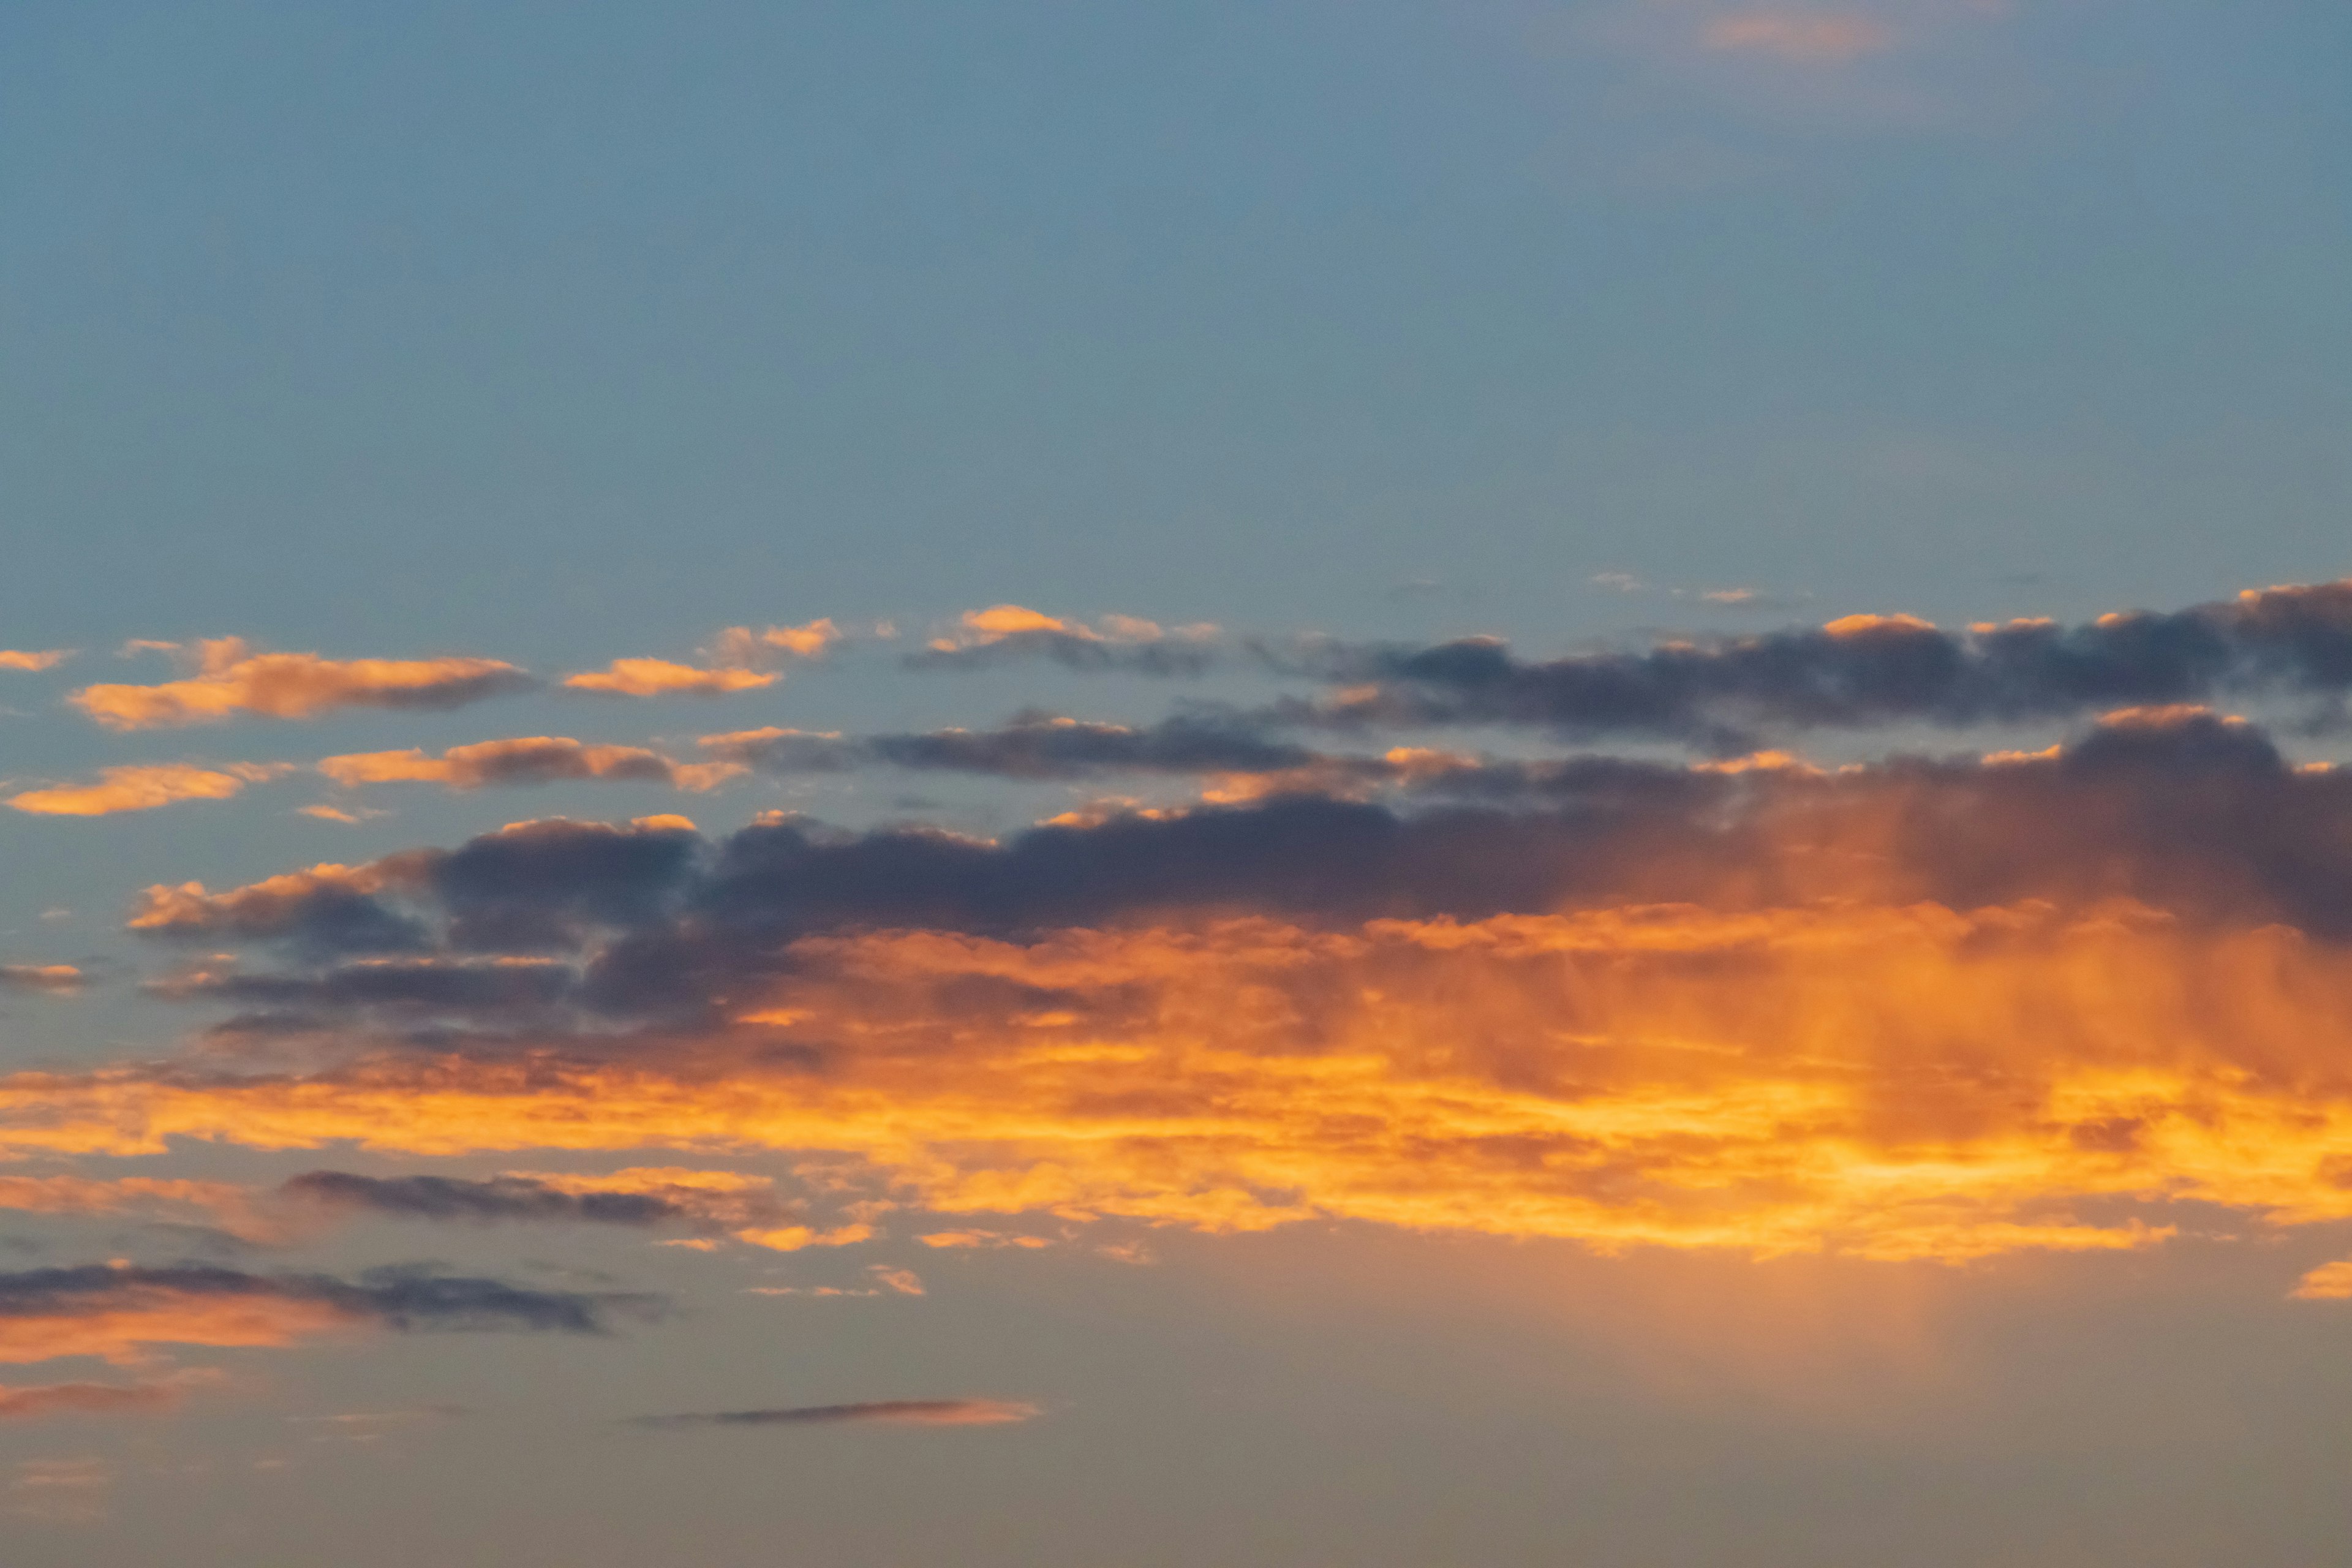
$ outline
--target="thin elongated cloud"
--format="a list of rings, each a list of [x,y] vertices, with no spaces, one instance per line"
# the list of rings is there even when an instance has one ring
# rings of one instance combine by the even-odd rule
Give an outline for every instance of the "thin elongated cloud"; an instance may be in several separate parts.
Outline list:
[[[1057,617],[1010,604],[963,613],[953,626],[932,638],[926,647],[905,657],[908,668],[936,669],[986,668],[1010,661],[1042,658],[1073,669],[1189,677],[1204,672],[1216,659],[1219,627],[1203,623],[1170,628],[1145,619],[1119,615],[1104,616],[1092,624]]]
[[[1573,736],[1653,735],[1745,751],[1759,733],[1916,721],[1951,726],[2068,718],[2126,706],[2182,705],[2249,695],[2334,701],[2352,692],[2352,580],[2317,585],[2273,587],[2177,612],[2126,612],[2068,627],[2047,620],[2019,620],[1947,631],[1909,615],[1860,615],[1764,636],[1672,642],[1649,649],[1525,662],[1498,639],[1474,638],[1425,647],[1329,645],[1258,651],[1278,668],[1327,679],[1345,689],[1320,703],[1283,705],[1259,720],[1329,727],[1466,724],[1532,725]]]
[[[616,697],[643,698],[681,695],[712,697],[773,686],[782,677],[742,668],[702,668],[649,658],[616,658],[605,670],[574,673],[561,683],[567,689]]]
[[[11,990],[60,995],[75,994],[83,987],[86,977],[78,967],[68,964],[0,963],[0,991]]]
[[[404,710],[446,710],[527,689],[534,683],[526,672],[503,661],[476,658],[331,659],[310,653],[256,653],[243,638],[226,637],[196,644],[197,673],[186,679],[152,685],[99,684],[74,692],[68,700],[101,726],[121,731],[213,722],[246,715],[299,720],[345,707]]]
[[[1139,728],[1032,712],[997,729],[975,731],[959,729],[854,738],[773,727],[701,737],[698,746],[732,764],[776,773],[827,773],[880,764],[918,771],[960,773],[1012,779],[1064,781],[1121,773],[1184,774],[1295,771],[1311,767],[1322,759],[1302,746],[1266,739],[1244,726],[1220,719],[1179,718]]]
[[[222,1381],[218,1373],[201,1369],[191,1369],[163,1379],[125,1384],[76,1382],[33,1385],[0,1385],[0,1420],[26,1420],[58,1415],[150,1415],[168,1413],[181,1405],[190,1389]]]
[[[36,651],[0,649],[0,670],[39,672],[54,668],[72,656],[71,649],[54,649]]]
[[[1042,1412],[1038,1405],[1025,1402],[982,1399],[898,1400],[638,1417],[633,1424],[650,1428],[668,1428],[845,1425],[861,1424],[930,1426],[971,1426],[1017,1424],[1036,1418]]]
[[[1801,64],[1841,64],[1892,47],[1896,40],[1894,30],[1883,21],[1863,15],[1784,8],[1739,11],[1713,18],[1701,28],[1701,40],[1707,48],[1717,51],[1755,53]]]
[[[0,1362],[25,1363],[68,1356],[93,1356],[120,1363],[136,1362],[157,1345],[277,1346],[324,1333],[370,1327],[399,1330],[515,1330],[592,1334],[604,1332],[614,1313],[646,1314],[658,1305],[652,1297],[536,1290],[493,1279],[442,1275],[407,1268],[371,1270],[353,1282],[325,1275],[261,1275],[197,1265],[152,1268],[111,1263],[0,1273]]]
[[[590,1224],[647,1229],[673,1227],[703,1237],[730,1236],[757,1245],[790,1234],[795,1212],[777,1197],[770,1181],[735,1173],[644,1167],[593,1177],[513,1172],[481,1180],[429,1175],[372,1177],[344,1172],[313,1171],[289,1179],[278,1190],[283,1197],[343,1213],[480,1224],[506,1222]]]
[[[496,740],[453,747],[435,757],[418,749],[332,756],[315,764],[319,772],[345,788],[382,783],[431,783],[464,792],[488,786],[534,785],[570,781],[651,783],[694,793],[708,791],[747,770],[737,763],[677,763],[647,748],[583,743],[572,738],[541,736]]]
[[[22,813],[48,816],[93,816],[154,809],[185,801],[229,799],[241,793],[248,784],[269,781],[295,771],[291,764],[236,763],[209,767],[184,763],[121,765],[103,768],[96,783],[58,785],[22,792],[8,798],[7,805]]]

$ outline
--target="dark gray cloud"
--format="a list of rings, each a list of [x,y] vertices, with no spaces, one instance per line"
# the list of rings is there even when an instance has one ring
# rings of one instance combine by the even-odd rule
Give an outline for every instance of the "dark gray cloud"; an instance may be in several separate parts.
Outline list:
[[[953,772],[1023,780],[1070,780],[1118,773],[1267,773],[1310,766],[1318,754],[1298,745],[1270,741],[1247,723],[1224,716],[1180,716],[1141,728],[1080,721],[1031,710],[993,730],[943,730],[848,739],[778,730],[706,737],[701,745],[719,758],[780,773],[835,772],[879,763],[914,771]]]
[[[379,1178],[336,1171],[315,1171],[297,1175],[281,1185],[282,1194],[335,1208],[394,1216],[444,1221],[581,1223],[650,1228],[672,1225],[708,1234],[755,1224],[781,1224],[790,1216],[787,1207],[768,1194],[674,1187],[642,1190],[567,1190],[530,1177],[505,1175],[481,1180],[427,1175]]]
[[[1391,805],[1297,794],[1242,805],[1042,826],[995,842],[908,827],[845,834],[793,819],[761,822],[710,844],[686,831],[544,823],[410,858],[419,875],[382,888],[383,923],[416,922],[442,950],[430,963],[329,963],[183,988],[188,996],[282,1008],[316,1023],[430,1015],[459,1027],[557,1034],[597,1054],[625,1047],[631,1028],[706,1026],[793,970],[801,939],[897,927],[1022,939],[1063,928],[1263,915],[1314,925],[1691,901],[1721,910],[1851,895],[1968,908],[2038,898],[2070,906],[2126,897],[2199,921],[2285,923],[2330,941],[2352,937],[2352,772],[2292,768],[2257,727],[2192,710],[2119,716],[2046,755],[1990,760],[1906,758],[1829,773],[1798,767],[1684,767],[1603,759],[1463,764]],[[506,942],[509,960],[552,952],[562,965],[512,965],[520,980],[480,980],[497,966],[462,962]],[[272,932],[296,960],[331,942],[332,933],[282,928]],[[404,1015],[386,994],[405,985],[430,990]]]
[[[1255,645],[1261,658],[1286,671],[1351,688],[1334,700],[1285,704],[1263,715],[1270,721],[1339,728],[1490,723],[1538,726],[1570,735],[1644,734],[1736,749],[1772,731],[1914,721],[1955,725],[2068,717],[2113,707],[2196,702],[2255,693],[2335,699],[2352,689],[2352,580],[2271,589],[2176,612],[2126,612],[2074,626],[2024,620],[1949,632],[1907,617],[1854,616],[1817,628],[1673,642],[1639,652],[1609,652],[1527,662],[1496,639],[1469,639],[1430,647],[1331,644]]]
[[[512,1330],[593,1334],[605,1332],[614,1315],[647,1316],[659,1310],[659,1298],[641,1294],[552,1291],[519,1287],[493,1279],[443,1275],[417,1266],[368,1269],[352,1282],[327,1275],[255,1274],[211,1266],[183,1264],[165,1268],[100,1264],[0,1273],[0,1321],[102,1319],[129,1308],[142,1310],[247,1300],[316,1304],[353,1321],[372,1321],[394,1330]]]

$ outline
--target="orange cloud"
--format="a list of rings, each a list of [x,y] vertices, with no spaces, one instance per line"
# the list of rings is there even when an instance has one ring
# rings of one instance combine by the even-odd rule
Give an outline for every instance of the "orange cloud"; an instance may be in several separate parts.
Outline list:
[[[0,669],[38,673],[55,667],[71,656],[71,649],[57,649],[32,651],[0,649]]]
[[[1184,929],[1072,931],[1021,944],[919,931],[801,941],[791,981],[742,1010],[793,1016],[588,1062],[552,1053],[499,1062],[394,1055],[321,1074],[212,1080],[178,1074],[20,1075],[0,1083],[0,1149],[17,1153],[158,1153],[180,1137],[285,1150],[336,1142],[426,1155],[528,1148],[815,1151],[853,1157],[928,1212],[1116,1216],[1219,1231],[1318,1218],[1633,1245],[1956,1260],[2021,1249],[2130,1249],[2163,1239],[2177,1201],[2220,1205],[2280,1226],[2352,1218],[2352,1100],[2313,1052],[2352,1010],[2352,960],[2276,927],[2217,935],[2124,903],[2067,914],[2041,904],[1980,910],[1834,903],[1724,914],[1676,905],[1470,921],[1376,921],[1337,932],[1249,920]],[[761,1068],[780,1039],[829,1042],[823,1073]]]
[[[221,1298],[165,1288],[123,1291],[121,1302],[92,1310],[76,1302],[61,1303],[50,1310],[0,1314],[0,1363],[28,1363],[68,1356],[90,1356],[122,1365],[146,1360],[154,1345],[193,1345],[221,1348],[281,1347],[303,1339],[362,1326],[363,1317],[332,1301],[268,1296]]]
[[[718,636],[711,651],[719,664],[739,667],[752,667],[781,658],[809,659],[820,658],[845,636],[831,618],[823,618],[796,626],[771,626],[756,634],[746,626],[728,627]]]
[[[779,675],[736,668],[705,669],[653,658],[623,658],[614,660],[605,670],[571,675],[562,681],[564,688],[605,695],[641,698],[678,695],[716,696],[772,686],[782,678]]]
[[[329,757],[317,763],[318,771],[343,787],[394,782],[436,783],[460,791],[499,784],[532,784],[568,780],[590,780],[656,783],[692,792],[705,792],[748,770],[737,763],[679,763],[646,748],[586,744],[567,737],[529,737],[492,741],[455,747],[434,758],[419,749]]]
[[[289,763],[231,763],[214,768],[185,764],[136,764],[102,768],[98,783],[33,790],[9,797],[7,804],[16,810],[37,815],[90,816],[152,809],[183,801],[227,799],[240,793],[248,783],[268,781],[293,771]]]
[[[71,964],[13,964],[0,963],[0,989],[29,990],[60,995],[72,994],[79,990],[85,979],[82,972]]]
[[[2294,1299],[2322,1300],[2352,1300],[2352,1261],[2338,1260],[2320,1266],[2303,1276],[2292,1295]]]
[[[226,637],[198,644],[198,672],[192,678],[153,685],[100,684],[75,692],[69,700],[106,729],[125,731],[217,721],[247,713],[283,719],[306,718],[338,707],[446,710],[529,686],[530,678],[511,664],[486,658],[447,658],[419,660],[330,659],[312,654],[256,654],[242,638]]]
[[[1759,10],[1722,16],[1709,22],[1700,36],[1705,46],[1713,50],[1762,54],[1790,62],[1805,64],[1840,64],[1892,47],[1895,38],[1891,27],[1873,18],[1854,15],[1789,10]]]

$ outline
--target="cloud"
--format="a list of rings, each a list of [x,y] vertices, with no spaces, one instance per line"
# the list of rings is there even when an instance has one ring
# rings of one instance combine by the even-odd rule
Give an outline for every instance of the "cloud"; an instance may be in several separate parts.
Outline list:
[[[230,1184],[168,1178],[133,1177],[101,1180],[72,1174],[37,1176],[0,1174],[0,1210],[57,1215],[127,1215],[179,1222],[198,1218],[218,1224],[238,1235],[259,1235],[268,1228],[257,1216],[247,1190]]]
[[[1052,1213],[1233,1231],[1318,1218],[1639,1245],[1938,1258],[2155,1245],[2190,1199],[2287,1226],[2352,1217],[2352,1112],[2325,1050],[2352,999],[2352,773],[2290,767],[2254,726],[2177,708],[2123,711],[2048,754],[1817,770],[1792,763],[1673,767],[1600,758],[1509,769],[1508,805],[1398,807],[1298,797],[1031,830],[1000,843],[904,828],[848,835],[777,820],[708,843],[687,830],[540,822],[372,868],[314,868],[276,889],[163,894],[159,910],[280,953],[287,968],[204,967],[187,997],[282,1009],[324,1052],[313,1067],[229,1075],[204,1061],[0,1080],[0,1152],[148,1154],[182,1137],[288,1150],[338,1142],[418,1157],[507,1150],[756,1149],[848,1160],[897,1200],[949,1216]],[[405,931],[416,955],[373,965],[338,955],[344,934]],[[771,1246],[836,1244],[871,1232],[813,1220],[740,1237]],[[372,907],[306,925],[315,888]],[[478,976],[504,967],[535,980],[509,990]],[[268,1036],[299,1065],[302,1034]]]
[[[2352,1261],[2339,1260],[2322,1265],[2305,1273],[2291,1294],[2293,1299],[2317,1300],[2352,1300]]]
[[[428,1175],[378,1178],[334,1171],[308,1172],[288,1180],[278,1191],[285,1197],[338,1211],[443,1221],[569,1223],[652,1228],[673,1226],[703,1236],[734,1235],[751,1240],[783,1226],[793,1215],[763,1179],[729,1173],[666,1168],[630,1169],[597,1178],[511,1172],[482,1181]]]
[[[0,1420],[26,1420],[62,1415],[159,1415],[176,1409],[191,1388],[222,1381],[219,1373],[192,1368],[163,1379],[129,1384],[67,1383],[38,1385],[0,1385]]]
[[[1766,8],[1718,16],[1706,24],[1699,36],[1706,48],[1721,51],[1759,53],[1798,64],[1841,64],[1893,47],[1896,38],[1892,28],[1880,20],[1863,15]]]
[[[58,995],[72,994],[79,991],[86,980],[81,971],[73,965],[53,964],[0,963],[0,990],[27,991]]]
[[[933,638],[924,649],[906,656],[905,664],[913,668],[975,668],[1040,657],[1076,670],[1125,672],[1158,676],[1194,676],[1202,673],[1215,660],[1218,628],[1207,623],[1168,628],[1150,621],[1120,615],[1105,616],[1093,624],[1052,616],[1012,604],[964,613],[950,629]]]
[[[32,651],[0,649],[0,670],[32,672],[45,671],[55,667],[71,657],[72,649],[59,649]]]
[[[399,1330],[505,1330],[601,1334],[614,1313],[646,1314],[656,1305],[651,1297],[533,1290],[493,1279],[448,1276],[411,1268],[370,1269],[354,1283],[322,1275],[258,1275],[194,1264],[158,1268],[109,1264],[0,1273],[0,1362],[23,1363],[85,1354],[121,1363],[138,1361],[154,1345],[278,1346],[318,1334],[366,1326]]]
[[[746,771],[736,763],[679,763],[650,750],[631,746],[586,744],[568,737],[525,737],[485,742],[453,747],[436,758],[417,749],[328,757],[317,764],[318,771],[345,788],[390,782],[436,783],[457,790],[578,781],[652,783],[695,793],[707,791]]]
[[[406,855],[356,868],[329,862],[217,894],[209,893],[200,882],[150,886],[142,895],[127,928],[144,936],[181,940],[296,940],[335,952],[394,952],[412,950],[425,942],[424,928],[413,918],[388,908],[378,896],[422,874],[420,858]]]
[[[711,697],[771,687],[782,678],[740,668],[701,668],[653,658],[617,658],[605,670],[573,674],[562,682],[565,689],[611,696],[636,698],[684,695]]]
[[[236,796],[250,783],[265,782],[294,771],[290,764],[238,763],[215,768],[185,764],[133,764],[103,768],[96,784],[57,786],[21,793],[8,798],[7,804],[18,811],[37,815],[90,816],[152,809],[187,800],[218,800]]]
[[[656,1428],[865,1424],[944,1426],[992,1426],[1023,1423],[1043,1414],[1034,1404],[987,1399],[954,1399],[950,1400],[902,1400],[638,1417],[634,1424]]]
[[[835,772],[878,763],[915,771],[950,772],[1023,780],[1072,780],[1119,773],[1263,773],[1307,768],[1318,762],[1316,754],[1298,745],[1267,741],[1243,725],[1217,718],[1180,717],[1145,727],[1094,722],[1031,711],[993,731],[949,730],[846,739],[840,736],[772,728],[701,737],[698,746],[730,763],[781,773]]]
[[[726,628],[716,638],[710,651],[717,663],[745,668],[760,668],[784,659],[814,659],[822,657],[846,636],[831,618],[823,618],[799,626],[770,626],[756,634],[744,626]]]
[[[6,1511],[16,1516],[61,1522],[89,1523],[103,1517],[103,1501],[115,1476],[111,1463],[100,1458],[86,1456],[66,1458],[41,1458],[21,1461],[5,1491]]]
[[[1311,645],[1287,652],[1260,649],[1277,668],[1317,676],[1347,688],[1321,704],[1279,707],[1258,720],[1333,727],[1477,723],[1538,726],[1572,736],[1643,734],[1748,750],[1757,733],[1916,721],[1954,726],[2066,718],[2123,706],[2194,703],[2249,695],[2336,700],[2352,691],[2352,580],[2318,585],[2273,587],[2178,612],[2125,612],[2072,626],[2029,619],[1945,631],[1914,616],[1865,615],[1760,636],[1669,642],[1650,649],[1521,661],[1497,638],[1470,638],[1427,647]]]
[[[191,678],[153,685],[100,684],[75,692],[68,700],[105,729],[128,731],[217,721],[244,714],[298,720],[345,706],[421,710],[448,709],[530,688],[533,681],[524,671],[501,661],[474,658],[446,658],[420,660],[331,659],[305,653],[257,654],[239,637],[226,637],[198,644],[197,672]]]

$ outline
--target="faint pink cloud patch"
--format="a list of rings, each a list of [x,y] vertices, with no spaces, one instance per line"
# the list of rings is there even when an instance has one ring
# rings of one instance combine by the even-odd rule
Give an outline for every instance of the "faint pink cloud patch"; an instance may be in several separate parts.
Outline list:
[[[1708,49],[1767,55],[1789,62],[1813,65],[1836,65],[1890,49],[1895,42],[1895,31],[1883,22],[1859,15],[1770,9],[1742,12],[1717,17],[1705,26],[1700,38]]]

